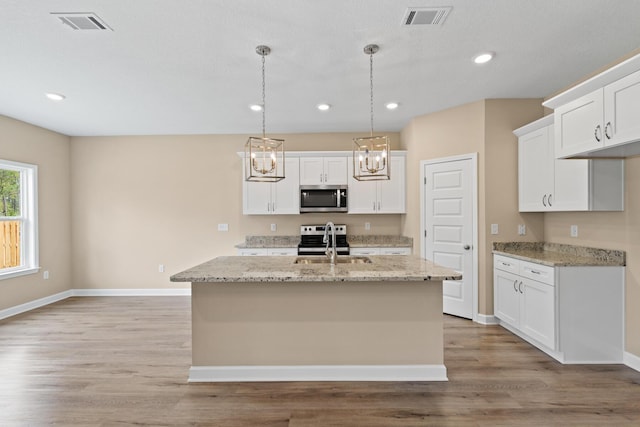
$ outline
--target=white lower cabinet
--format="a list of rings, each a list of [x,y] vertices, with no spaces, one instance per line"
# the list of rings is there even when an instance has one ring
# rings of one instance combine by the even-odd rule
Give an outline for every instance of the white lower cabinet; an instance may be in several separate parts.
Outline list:
[[[494,313],[500,320],[521,331],[545,346],[552,350],[556,350],[555,333],[555,293],[553,279],[550,284],[529,279],[520,274],[524,265],[522,261],[506,259],[497,256],[494,262]],[[543,266],[533,269],[529,266],[527,267],[536,274],[549,273],[549,267]]]
[[[350,255],[358,256],[375,255],[411,255],[411,248],[407,247],[359,247],[355,248],[350,248]]]
[[[622,363],[623,353],[624,267],[599,266],[551,267],[501,255],[494,255],[494,314],[499,320],[501,325],[563,363]]]
[[[238,255],[241,256],[297,256],[297,248],[293,247],[288,248],[248,248],[238,249]]]

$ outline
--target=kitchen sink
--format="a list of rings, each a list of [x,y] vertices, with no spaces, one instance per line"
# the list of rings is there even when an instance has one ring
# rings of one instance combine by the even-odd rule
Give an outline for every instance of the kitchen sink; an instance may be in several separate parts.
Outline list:
[[[336,264],[359,264],[372,263],[372,260],[370,258],[362,256],[339,256],[335,260]],[[313,256],[311,257],[299,257],[295,259],[294,264],[330,264],[331,262],[329,258],[325,256]]]

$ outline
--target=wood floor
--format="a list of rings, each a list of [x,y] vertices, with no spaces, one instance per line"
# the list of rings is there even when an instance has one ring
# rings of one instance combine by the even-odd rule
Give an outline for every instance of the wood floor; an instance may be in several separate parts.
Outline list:
[[[483,326],[445,315],[445,361],[450,382],[250,383],[190,384],[186,382],[190,365],[190,301],[188,297],[81,297],[68,299],[0,322],[0,426],[39,426],[43,425],[94,426],[150,425],[159,426],[199,425],[224,426],[461,426],[578,425],[583,426],[620,425],[640,425],[640,373],[621,365],[588,366],[561,365],[498,326]]]

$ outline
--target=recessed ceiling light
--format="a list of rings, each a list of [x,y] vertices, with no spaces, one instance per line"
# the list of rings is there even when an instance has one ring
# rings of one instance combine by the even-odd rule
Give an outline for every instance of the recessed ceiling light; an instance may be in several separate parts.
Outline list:
[[[398,108],[399,104],[395,102],[390,102],[386,104],[386,108],[390,110],[393,110]]]
[[[495,54],[496,53],[490,52],[484,52],[477,55],[473,59],[476,64],[484,64],[490,61],[494,58]]]
[[[330,109],[331,107],[331,105],[330,104],[322,103],[316,106],[317,109],[321,111],[326,111]]]
[[[51,100],[56,101],[61,101],[65,99],[66,98],[64,95],[56,93],[46,93],[46,97]]]
[[[257,104],[253,104],[252,106],[251,104],[249,108],[253,111],[257,111],[255,112],[262,111],[263,108],[262,105]]]

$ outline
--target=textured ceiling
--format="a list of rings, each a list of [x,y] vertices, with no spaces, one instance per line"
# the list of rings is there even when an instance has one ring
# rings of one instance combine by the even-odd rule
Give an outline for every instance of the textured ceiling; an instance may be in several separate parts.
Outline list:
[[[1,0],[0,5],[0,114],[70,135],[99,135],[260,133],[262,116],[247,107],[261,100],[260,56],[255,53],[255,46],[266,43],[273,51],[266,59],[267,133],[347,131],[369,131],[369,60],[362,47],[376,42],[381,49],[374,57],[375,129],[400,131],[413,117],[485,98],[545,97],[640,46],[640,0],[432,0],[109,0]],[[446,6],[454,7],[442,26],[403,26],[402,20],[408,7]],[[95,12],[114,31],[74,31],[54,17],[51,12]],[[477,67],[471,60],[475,53],[488,50],[498,54],[493,62]],[[45,98],[45,92],[61,92],[68,98],[57,104]],[[396,111],[387,111],[383,105],[392,100],[401,104]],[[322,113],[314,107],[324,101],[334,108]]]

